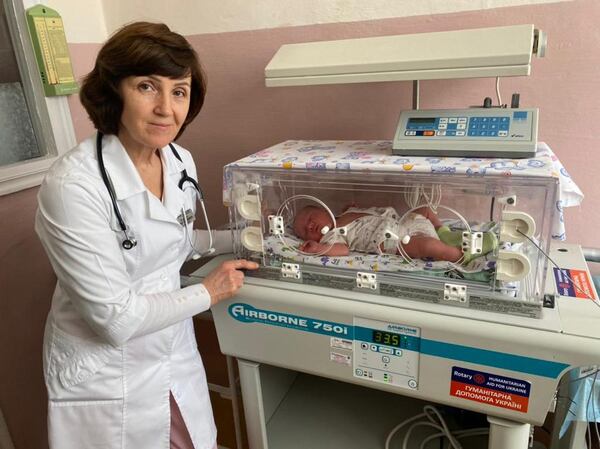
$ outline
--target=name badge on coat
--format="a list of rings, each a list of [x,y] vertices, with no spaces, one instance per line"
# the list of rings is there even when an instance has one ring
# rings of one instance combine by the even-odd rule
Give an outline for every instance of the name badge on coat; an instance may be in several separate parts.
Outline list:
[[[183,212],[178,215],[177,220],[183,227],[187,222],[187,224],[191,223],[195,220],[195,216],[192,210],[188,208],[185,212],[185,221],[184,218]]]

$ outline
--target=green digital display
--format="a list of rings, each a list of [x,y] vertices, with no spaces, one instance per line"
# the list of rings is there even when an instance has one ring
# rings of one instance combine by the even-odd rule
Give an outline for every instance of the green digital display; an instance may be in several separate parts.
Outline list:
[[[399,334],[378,330],[373,330],[372,337],[372,341],[375,343],[391,346],[397,347],[401,347],[403,338],[405,339],[407,338]]]

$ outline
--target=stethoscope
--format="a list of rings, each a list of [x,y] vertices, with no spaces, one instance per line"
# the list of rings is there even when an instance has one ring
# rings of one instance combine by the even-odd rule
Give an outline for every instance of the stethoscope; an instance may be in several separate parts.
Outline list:
[[[204,203],[203,194],[197,181],[188,175],[186,169],[183,169],[181,178],[178,184],[179,189],[185,192],[187,188],[193,187],[195,191],[196,199],[200,203],[209,238],[208,250],[202,252],[197,250],[192,242],[188,228],[189,225],[188,216],[185,209],[185,203],[182,207],[182,222],[188,242],[193,251],[192,259],[196,259],[211,254],[216,250],[213,247],[213,238]],[[102,142],[103,134],[98,131],[96,140],[98,163],[103,181],[108,191],[118,223],[125,237],[122,243],[122,247],[126,250],[130,250],[137,245],[137,240],[128,233],[128,229],[118,207],[114,188],[106,171],[103,159],[102,150]],[[181,162],[183,161],[171,142],[169,146],[175,157]],[[184,185],[188,183],[187,187]]]

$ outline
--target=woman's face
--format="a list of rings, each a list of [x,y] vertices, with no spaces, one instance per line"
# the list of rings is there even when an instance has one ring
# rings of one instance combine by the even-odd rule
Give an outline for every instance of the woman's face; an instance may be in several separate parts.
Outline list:
[[[119,89],[123,104],[123,108],[118,136],[124,146],[129,150],[153,150],[163,147],[173,141],[184,122],[188,112],[190,103],[191,77],[175,79],[157,75],[150,75],[146,76],[133,76],[122,79]]]

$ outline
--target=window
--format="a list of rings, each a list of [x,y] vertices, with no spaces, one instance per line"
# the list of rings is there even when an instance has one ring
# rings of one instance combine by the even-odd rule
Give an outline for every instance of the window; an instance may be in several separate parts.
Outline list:
[[[39,185],[46,171],[59,154],[75,145],[75,138],[70,113],[66,97],[45,97],[43,91],[27,28],[22,0],[0,0],[0,106],[0,176],[0,195]]]

